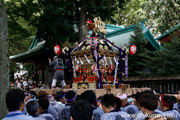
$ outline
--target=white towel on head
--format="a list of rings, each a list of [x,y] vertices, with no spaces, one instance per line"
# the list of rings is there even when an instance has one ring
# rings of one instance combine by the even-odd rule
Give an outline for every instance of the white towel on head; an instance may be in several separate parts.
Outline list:
[[[119,95],[122,93],[118,93],[117,96],[118,98],[122,99],[126,99],[127,97],[127,95],[125,94]]]

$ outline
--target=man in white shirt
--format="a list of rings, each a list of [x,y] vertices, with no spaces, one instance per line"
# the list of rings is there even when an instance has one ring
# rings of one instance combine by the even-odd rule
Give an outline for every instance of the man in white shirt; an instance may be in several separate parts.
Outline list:
[[[21,89],[22,87],[21,81],[19,80],[18,79],[17,88]]]
[[[14,89],[10,91],[6,94],[6,104],[9,111],[9,113],[1,120],[34,120],[34,118],[33,117],[24,115],[25,114],[21,111],[24,111],[25,105],[25,95],[23,91],[19,89]]]
[[[23,82],[23,86],[25,91],[27,90],[28,84],[27,80],[26,78]]]

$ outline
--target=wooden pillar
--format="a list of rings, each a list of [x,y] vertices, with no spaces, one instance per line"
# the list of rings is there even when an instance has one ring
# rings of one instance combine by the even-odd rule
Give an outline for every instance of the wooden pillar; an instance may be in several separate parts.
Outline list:
[[[147,87],[151,88],[150,81],[147,81]]]
[[[163,94],[166,94],[166,84],[164,80],[163,81]]]
[[[172,80],[171,83],[171,93],[174,93],[174,80]]]
[[[145,87],[148,87],[148,83],[149,82],[145,81]]]
[[[132,81],[133,85],[132,83],[132,87],[135,87],[135,83],[136,82]]]
[[[160,93],[163,93],[162,90],[163,92],[162,87],[163,86],[162,83],[163,85],[162,81],[159,82],[160,86],[159,87]]]
[[[150,81],[148,81],[149,85],[148,84],[149,88],[151,88],[152,90],[152,86]]]
[[[178,89],[179,85],[178,80],[175,80],[174,85],[175,83],[175,93],[178,93],[178,91],[179,87]]]
[[[166,83],[167,85],[167,89],[166,87],[167,91],[168,95],[170,92],[170,81],[167,81]]]
[[[43,84],[45,80],[45,71],[46,70],[42,69],[42,80]]]
[[[156,81],[155,83],[154,81],[155,89],[153,90],[158,91],[159,90],[158,85],[158,81]]]
[[[180,80],[177,80],[178,85],[178,89],[176,90],[180,90],[180,86],[179,83],[180,85]]]
[[[153,81],[152,82],[152,90],[155,90],[155,85]]]
[[[139,87],[139,83],[137,81],[136,83],[136,87],[138,88]]]

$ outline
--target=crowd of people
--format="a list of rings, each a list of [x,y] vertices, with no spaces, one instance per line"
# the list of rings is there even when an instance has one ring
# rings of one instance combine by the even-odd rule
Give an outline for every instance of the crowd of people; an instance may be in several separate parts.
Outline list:
[[[47,82],[41,83],[43,82],[37,79],[39,79],[38,76],[37,72],[34,72],[32,78],[30,79],[28,79],[28,75],[25,74],[22,78],[22,76],[20,77],[17,75],[14,79],[15,82],[11,82],[10,85],[12,89],[17,88],[21,89],[25,91],[29,92],[30,89],[38,88],[41,89],[51,89],[51,87],[50,83],[45,83]]]
[[[87,90],[79,95],[75,91],[71,90],[65,91],[66,90],[59,91],[55,94],[49,95],[46,91],[40,90],[37,92],[31,91],[28,93],[20,89],[11,89],[6,95],[6,103],[9,113],[5,116],[3,120],[180,120],[180,104],[174,96],[170,96],[162,94],[155,94],[154,92],[147,90],[129,96],[120,93],[116,95],[112,94],[106,94],[97,97],[93,90]]]

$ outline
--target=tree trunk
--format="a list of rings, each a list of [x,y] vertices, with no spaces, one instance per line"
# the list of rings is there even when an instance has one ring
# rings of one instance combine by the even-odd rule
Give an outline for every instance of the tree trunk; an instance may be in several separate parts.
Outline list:
[[[82,30],[82,26],[85,25],[86,15],[87,4],[88,0],[81,0],[81,4],[80,17],[79,31],[79,41],[83,40],[85,37],[85,36]]]
[[[8,75],[9,77],[8,73],[9,63],[8,54],[9,46],[8,33],[8,29],[7,16],[6,11],[4,7],[4,0],[0,0],[0,119],[1,119],[6,115],[7,111],[5,100],[6,93],[8,89]]]

